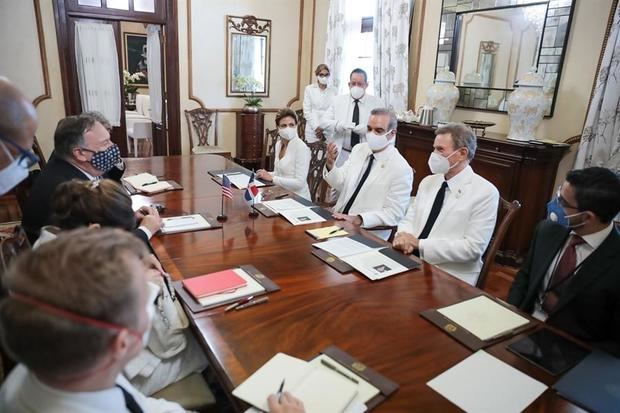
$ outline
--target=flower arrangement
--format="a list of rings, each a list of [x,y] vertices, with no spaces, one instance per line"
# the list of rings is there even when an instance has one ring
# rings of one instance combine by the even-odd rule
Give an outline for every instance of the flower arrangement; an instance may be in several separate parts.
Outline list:
[[[136,72],[132,74],[128,70],[123,70],[123,82],[124,86],[125,94],[136,93],[138,88],[135,84],[137,82],[141,79],[145,77],[143,73],[139,72]]]

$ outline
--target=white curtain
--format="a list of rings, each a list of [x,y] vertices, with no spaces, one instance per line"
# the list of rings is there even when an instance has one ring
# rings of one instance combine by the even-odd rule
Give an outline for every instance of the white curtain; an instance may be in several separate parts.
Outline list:
[[[147,57],[148,79],[151,113],[151,120],[155,123],[161,123],[162,119],[162,96],[161,59],[160,36],[160,26],[151,24],[147,26]]]
[[[76,22],[75,29],[75,48],[78,78],[82,107],[83,111],[97,111],[103,114],[113,126],[120,126],[121,110],[121,101],[119,65],[114,32],[112,25],[103,23],[81,22]]]
[[[388,107],[399,113],[407,110],[408,90],[408,59],[410,24],[411,4],[409,0],[377,0],[377,10],[375,14],[374,25],[375,50],[374,55],[374,94],[382,98]]]
[[[575,165],[575,169],[579,169],[594,166],[606,167],[617,173],[620,173],[620,3],[616,9],[597,79],[593,97],[587,116]]]

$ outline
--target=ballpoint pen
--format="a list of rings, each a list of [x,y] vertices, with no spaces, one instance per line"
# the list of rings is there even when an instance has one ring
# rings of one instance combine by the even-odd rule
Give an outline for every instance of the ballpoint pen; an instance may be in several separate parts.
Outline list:
[[[235,307],[235,310],[239,310],[243,309],[256,305],[268,302],[268,297],[263,297],[258,299],[257,299]]]
[[[145,186],[157,184],[159,182],[157,181],[153,181],[155,182],[150,182],[142,184],[141,186]]]
[[[287,193],[285,194],[283,194],[275,197],[275,199],[282,199],[289,196],[289,194]]]
[[[342,230],[344,230],[343,228],[339,227],[338,228],[333,230],[329,232],[329,236],[330,235],[334,234]]]
[[[324,359],[321,359],[321,364],[330,369],[343,376],[353,382],[359,385],[359,381],[356,379],[343,372],[339,369],[335,367],[332,363],[329,362]]]
[[[285,379],[283,379],[280,385],[277,394],[276,392],[278,399],[278,403],[280,403],[283,390],[283,389],[285,383]]]
[[[227,312],[231,310],[236,308],[237,306],[250,302],[254,297],[254,295],[251,295],[251,296],[244,298],[230,305],[225,308],[225,312]]]

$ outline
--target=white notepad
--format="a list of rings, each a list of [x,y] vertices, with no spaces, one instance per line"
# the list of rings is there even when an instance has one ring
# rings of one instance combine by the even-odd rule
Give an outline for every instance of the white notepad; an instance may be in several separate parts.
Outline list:
[[[268,396],[277,392],[283,379],[285,380],[284,391],[288,391],[303,402],[305,409],[307,413],[342,413],[355,398],[358,392],[356,384],[341,375],[322,366],[310,363],[282,353],[278,353],[241,384],[233,390],[233,395],[250,404],[264,411],[269,412],[267,401]]]
[[[232,185],[233,185],[239,189],[246,189],[249,183],[250,176],[243,173],[233,173],[229,174],[227,173],[226,175],[230,181]],[[265,184],[259,180],[255,180],[255,186],[260,187],[265,186]],[[224,174],[217,174],[218,177],[222,178]]]
[[[205,218],[200,214],[189,215],[172,217],[162,219],[162,227],[161,232],[164,234],[169,234],[206,229],[210,228],[211,226]]]
[[[409,270],[404,266],[391,259],[377,250],[373,250],[362,254],[350,255],[340,259],[345,262],[367,277],[372,280],[378,280],[407,271]]]
[[[265,288],[260,284],[251,276],[241,268],[237,268],[232,270],[247,282],[244,287],[238,288],[230,292],[225,292],[208,296],[198,300],[202,306],[210,306],[247,296],[261,293],[265,291]]]
[[[521,412],[546,390],[547,386],[481,350],[475,353],[438,376],[426,384],[432,388],[444,397],[465,411],[471,413],[489,413],[493,412],[512,413]]]
[[[324,218],[309,208],[304,208],[300,209],[279,211],[280,215],[286,219],[292,224],[296,226],[322,222],[326,221]]]
[[[373,251],[374,249],[360,242],[354,240],[348,237],[344,237],[340,238],[333,238],[326,241],[312,244],[313,246],[323,250],[331,254],[336,257],[340,258]]]
[[[525,318],[487,297],[483,295],[443,308],[436,310],[440,313],[473,334],[481,340],[488,340],[499,336],[526,324],[530,321]]]
[[[160,192],[174,188],[169,182],[165,181],[159,181],[157,177],[151,174],[147,173],[142,173],[135,175],[131,176],[122,178],[124,181],[134,187],[135,189],[148,194],[153,193]]]
[[[295,200],[290,198],[283,198],[285,199],[265,201],[264,200],[263,204],[271,209],[276,212],[280,212],[288,210],[294,210],[306,208],[306,206]]]

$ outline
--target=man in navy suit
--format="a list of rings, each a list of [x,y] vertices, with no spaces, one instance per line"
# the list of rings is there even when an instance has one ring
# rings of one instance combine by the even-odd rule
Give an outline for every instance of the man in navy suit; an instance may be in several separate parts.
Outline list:
[[[535,317],[567,332],[575,337],[620,356],[620,269],[618,261],[620,257],[620,235],[614,228],[613,220],[620,210],[620,179],[607,168],[592,167],[587,169],[570,171],[560,190],[558,200],[566,215],[565,225],[547,220],[540,223],[536,229],[527,259],[517,275],[509,293],[508,302],[531,314]]]

